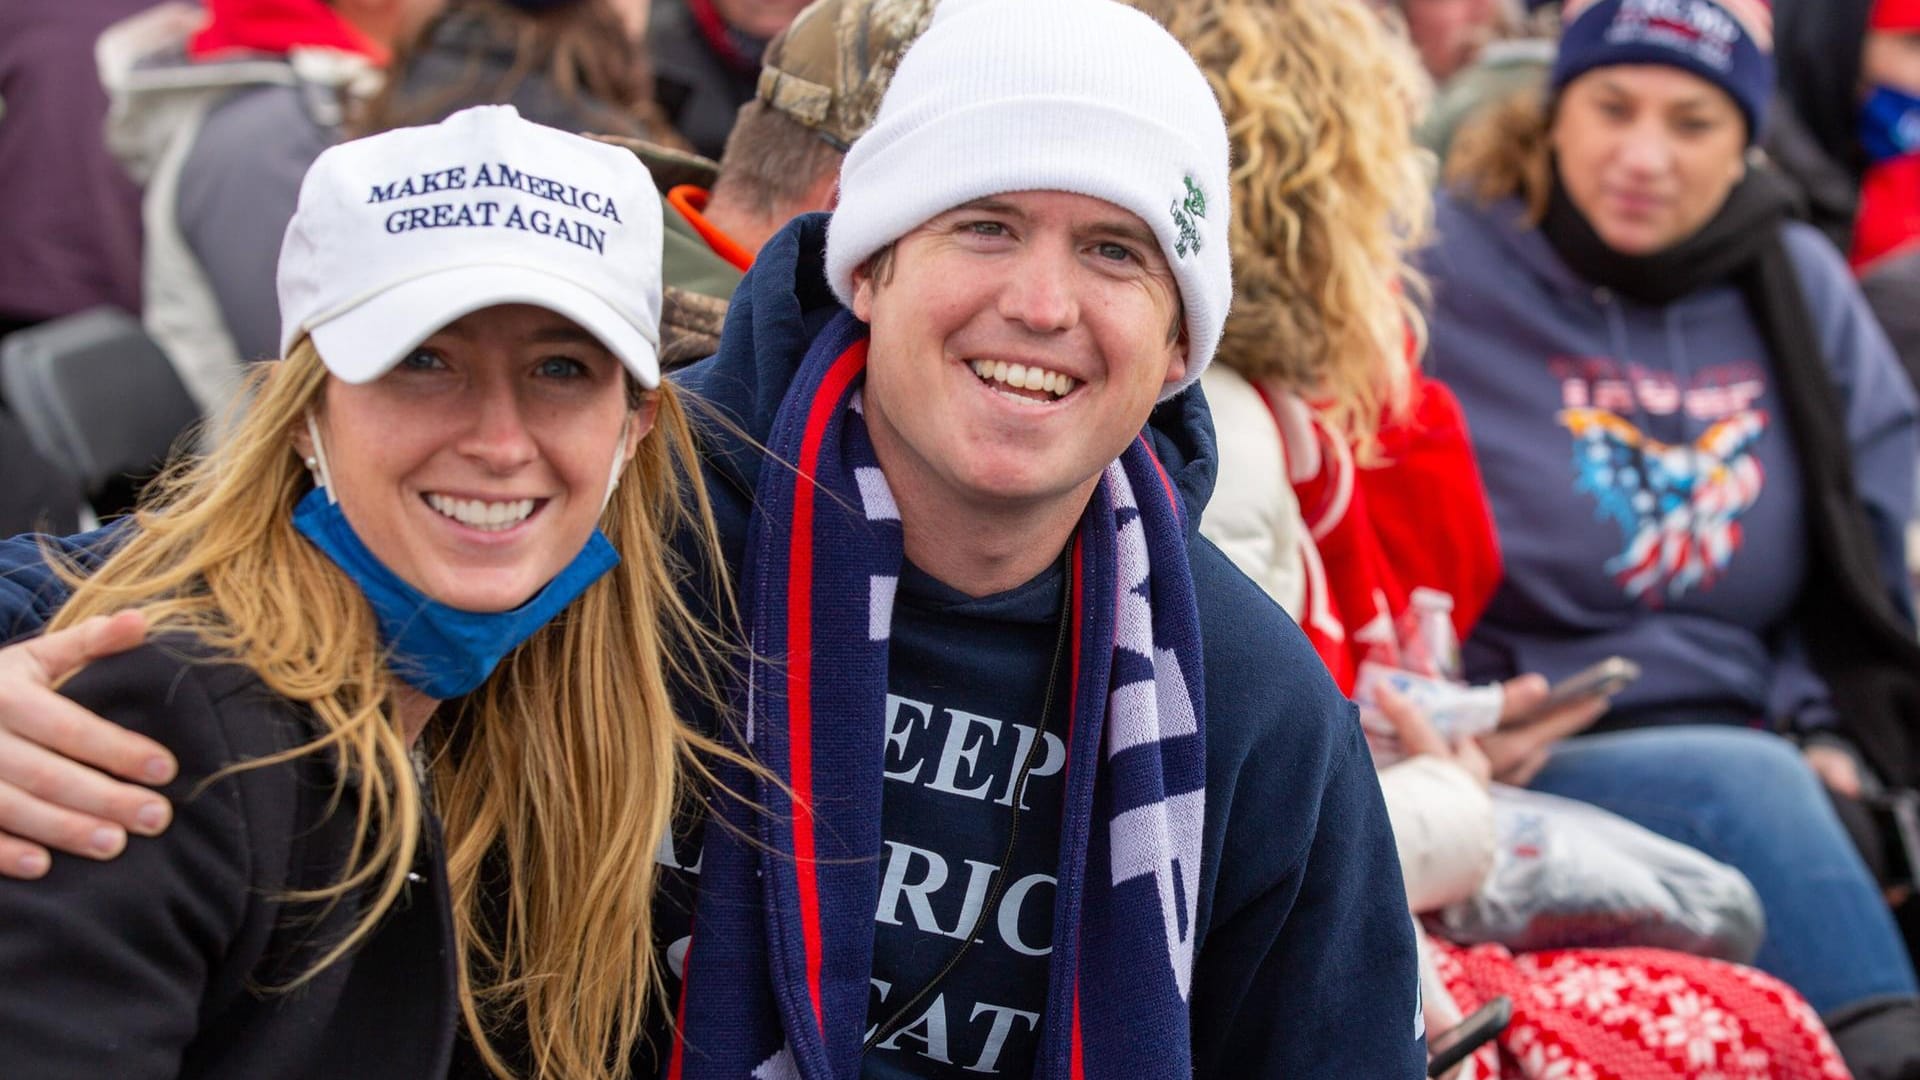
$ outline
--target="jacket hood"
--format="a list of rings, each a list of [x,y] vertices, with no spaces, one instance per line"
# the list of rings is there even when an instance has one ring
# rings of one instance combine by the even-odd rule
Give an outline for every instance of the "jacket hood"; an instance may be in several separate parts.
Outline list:
[[[780,405],[814,338],[842,308],[827,281],[824,258],[829,214],[812,212],[787,224],[764,245],[732,298],[717,354],[676,373],[677,384],[701,398],[725,423],[704,425],[709,466],[745,494],[756,490],[764,453],[758,446],[771,431]],[[1211,414],[1197,385],[1156,406],[1144,432],[1186,508],[1190,538],[1197,535],[1197,523],[1214,486],[1217,454]]]
[[[1219,462],[1216,438],[1211,412],[1198,382],[1160,405],[1150,417],[1145,433],[1154,452],[1165,469],[1186,510],[1189,543],[1198,537],[1201,516],[1214,491]]]

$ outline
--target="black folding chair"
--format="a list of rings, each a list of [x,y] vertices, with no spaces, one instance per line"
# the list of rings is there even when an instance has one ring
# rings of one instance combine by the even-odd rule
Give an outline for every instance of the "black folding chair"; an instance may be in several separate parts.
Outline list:
[[[199,411],[167,358],[132,316],[111,307],[99,307],[14,332],[0,342],[0,385],[16,420],[39,455],[77,479],[102,516],[128,508],[138,478],[151,474],[165,459],[176,440],[199,420]]]

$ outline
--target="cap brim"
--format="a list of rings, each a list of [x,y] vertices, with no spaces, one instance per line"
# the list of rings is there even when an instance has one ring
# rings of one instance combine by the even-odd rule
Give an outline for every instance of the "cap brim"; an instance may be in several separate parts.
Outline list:
[[[606,346],[645,389],[659,386],[658,348],[607,302],[585,288],[546,272],[510,265],[471,265],[442,270],[388,288],[365,301],[309,330],[327,370],[345,382],[357,384],[373,381],[396,365],[406,354],[446,325],[474,311],[501,304],[523,303],[551,310],[572,320]]]

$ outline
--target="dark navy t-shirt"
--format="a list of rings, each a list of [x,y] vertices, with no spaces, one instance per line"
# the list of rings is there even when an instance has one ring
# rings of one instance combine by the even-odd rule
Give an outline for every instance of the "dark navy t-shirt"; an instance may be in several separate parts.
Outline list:
[[[891,628],[881,891],[877,910],[868,1032],[903,1013],[863,1062],[863,1078],[1031,1076],[1046,993],[1059,845],[1069,672],[1064,657],[1049,719],[1039,723],[1057,643],[1063,571],[1057,565],[1031,582],[996,596],[972,600],[910,566],[903,569]],[[952,961],[998,885],[1002,898],[956,966],[915,1003],[907,1004]],[[1039,740],[1025,791],[1011,859],[1001,866],[1015,821],[1013,790],[1019,769]]]

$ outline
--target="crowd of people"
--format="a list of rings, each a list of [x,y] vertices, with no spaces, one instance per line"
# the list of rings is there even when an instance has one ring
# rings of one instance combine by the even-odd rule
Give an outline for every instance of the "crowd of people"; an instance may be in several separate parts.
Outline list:
[[[1167,1077],[1734,1078],[1920,1080],[1920,660],[1907,541],[1920,474],[1920,3],[1900,0],[412,0],[132,0],[0,12],[0,344],[103,303],[137,315],[204,416],[127,514],[75,534],[86,498],[0,402],[0,1022],[8,1076]]]

